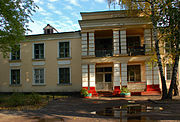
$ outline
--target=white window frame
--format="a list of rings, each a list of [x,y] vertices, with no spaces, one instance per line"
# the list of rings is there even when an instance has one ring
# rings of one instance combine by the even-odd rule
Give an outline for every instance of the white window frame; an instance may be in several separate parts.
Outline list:
[[[69,42],[69,57],[63,57],[66,58],[71,58],[71,41],[69,40],[61,40],[63,41],[58,41],[57,43],[57,47],[58,51],[57,56],[59,59],[60,57],[59,58],[60,53],[59,51],[60,51],[59,47],[59,43],[62,42]]]
[[[35,59],[34,49],[34,45],[37,44],[44,44],[44,58],[42,59],[45,59],[45,43],[43,42],[39,42],[37,43],[33,43],[32,45],[33,49],[32,47],[32,52],[33,56],[32,54],[32,59],[37,60],[42,60],[40,59]]]
[[[20,59],[17,60],[21,60],[21,44],[19,44],[20,48],[19,46],[20,50]],[[10,60],[12,60],[12,52],[10,52],[9,57]],[[16,60],[15,59],[15,61],[16,61]]]
[[[32,85],[45,85],[46,84],[45,79],[45,71],[46,71],[44,67],[36,67],[34,68],[33,69],[33,73],[32,71],[33,75],[32,73],[33,77],[33,80]],[[44,83],[35,83],[35,79],[34,72],[35,74],[35,69],[44,69]]]
[[[65,68],[69,68],[70,72],[70,81],[67,85],[73,84],[72,83],[71,75],[71,71],[72,71],[70,66],[60,66],[60,67],[59,66],[57,70],[58,72],[58,79],[57,84],[61,85],[62,84],[63,86],[64,83],[59,83],[60,78],[59,77],[59,68]],[[65,84],[65,85],[66,85],[67,84]]]
[[[9,78],[9,84],[12,85],[21,85],[21,69],[19,68],[10,68],[9,72],[9,76],[10,80]],[[11,70],[20,70],[20,84],[11,84]]]

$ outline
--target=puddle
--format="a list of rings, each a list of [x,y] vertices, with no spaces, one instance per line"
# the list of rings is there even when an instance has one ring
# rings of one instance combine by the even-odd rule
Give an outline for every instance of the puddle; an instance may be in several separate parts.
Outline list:
[[[38,117],[34,117],[33,119],[38,121],[35,122],[63,122],[65,120],[61,118],[44,118]]]
[[[151,120],[150,118],[142,114],[145,114],[143,113],[158,112],[163,110],[163,108],[161,107],[156,107],[147,105],[135,104],[127,104],[129,105],[117,106],[110,108],[105,108],[105,109],[101,111],[95,111],[90,113],[92,114],[96,114],[102,116],[107,116],[112,117],[119,118],[123,120]]]

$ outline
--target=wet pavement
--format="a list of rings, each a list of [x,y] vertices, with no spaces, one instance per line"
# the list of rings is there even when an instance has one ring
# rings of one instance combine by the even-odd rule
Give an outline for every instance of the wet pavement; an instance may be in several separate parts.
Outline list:
[[[73,97],[57,99],[52,101],[46,106],[38,110],[32,111],[14,111],[0,110],[0,122],[8,122],[6,121],[15,122],[53,122],[62,121],[69,122],[73,121],[82,122],[105,122],[118,121],[116,122],[123,121],[151,121],[165,121],[169,122],[171,120],[176,121],[176,122],[180,120],[180,97],[176,97],[173,101],[159,101],[160,96],[133,96],[129,98],[118,98],[120,97],[113,98],[109,97],[105,98],[106,97],[87,99],[83,98]]]

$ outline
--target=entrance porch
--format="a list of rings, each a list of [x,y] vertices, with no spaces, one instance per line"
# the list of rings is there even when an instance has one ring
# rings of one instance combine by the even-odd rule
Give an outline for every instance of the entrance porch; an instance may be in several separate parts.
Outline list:
[[[105,63],[87,64],[83,64],[82,67],[82,87],[88,89],[89,93],[91,93],[95,96],[99,92],[108,92],[114,94],[112,95],[116,95],[120,94],[121,90],[119,90],[123,87],[127,87],[130,90],[132,94],[139,95],[154,95],[153,91],[159,94],[160,94],[159,79],[159,73],[157,67],[152,67],[144,62],[135,63],[131,62],[125,63],[115,63],[111,62],[113,63]]]

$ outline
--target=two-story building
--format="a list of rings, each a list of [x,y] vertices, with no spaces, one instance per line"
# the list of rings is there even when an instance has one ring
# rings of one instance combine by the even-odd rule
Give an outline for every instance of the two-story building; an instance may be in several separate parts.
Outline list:
[[[132,93],[138,93],[142,95],[151,94],[159,94],[161,88],[158,69],[156,65],[149,65],[151,47],[153,47],[151,23],[147,18],[143,17],[140,13],[136,12],[130,14],[126,10],[120,11],[87,12],[81,12],[82,19],[79,22],[81,29],[81,31],[53,33],[54,28],[48,24],[44,29],[44,34],[32,35],[26,36],[26,40],[20,43],[20,50],[10,54],[10,58],[3,59],[2,54],[0,60],[0,92],[77,92],[86,87],[91,93],[95,94],[98,92],[102,92],[106,91],[111,92],[114,94],[120,94],[120,87],[128,87]],[[165,73],[166,79],[170,79],[171,75],[171,71],[169,65],[165,66],[166,74]]]

